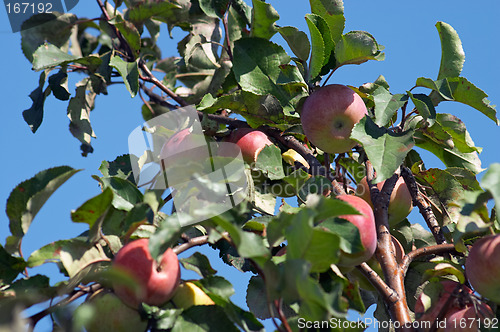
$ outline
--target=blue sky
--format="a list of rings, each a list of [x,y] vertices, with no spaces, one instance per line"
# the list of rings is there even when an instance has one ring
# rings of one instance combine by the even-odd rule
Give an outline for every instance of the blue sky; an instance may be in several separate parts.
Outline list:
[[[140,112],[141,100],[137,97],[133,100],[123,86],[116,85],[109,87],[109,96],[98,96],[91,120],[97,139],[93,141],[94,153],[85,158],[81,157],[78,143],[68,131],[67,104],[49,97],[46,103],[43,123],[36,134],[32,134],[22,117],[22,111],[32,106],[28,96],[38,82],[39,73],[33,72],[30,65],[21,52],[19,33],[11,34],[5,10],[0,9],[0,39],[4,48],[0,55],[0,60],[3,65],[0,86],[2,101],[2,123],[0,134],[2,161],[0,165],[0,240],[2,245],[9,233],[5,205],[11,190],[20,182],[49,167],[67,165],[84,170],[72,178],[53,195],[39,213],[23,242],[22,248],[25,256],[44,245],[62,238],[70,238],[85,230],[85,225],[71,224],[69,212],[99,193],[98,183],[89,177],[99,173],[97,169],[103,160],[112,160],[117,156],[128,152],[127,139],[130,132],[143,122]],[[384,75],[394,93],[402,93],[412,88],[417,77],[436,78],[440,62],[440,41],[435,25],[438,20],[452,25],[460,35],[467,58],[462,74],[487,93],[492,104],[500,104],[498,84],[500,73],[499,21],[500,3],[496,0],[482,1],[473,5],[468,1],[432,1],[417,2],[388,0],[384,1],[345,1],[346,31],[363,30],[370,32],[385,48],[386,60],[382,62],[369,62],[359,66],[344,66],[336,72],[329,82],[356,86],[373,81],[380,75]],[[481,156],[484,169],[491,163],[500,162],[500,128],[475,109],[456,103],[442,103],[436,111],[456,115],[464,121],[476,145],[485,148]],[[308,1],[269,0],[281,16],[277,23],[281,26],[292,25],[307,33],[304,15],[310,11]],[[244,277],[219,263],[214,251],[207,249],[217,270],[233,282],[237,291],[233,300],[243,307],[248,272]],[[71,11],[81,17],[95,17],[100,15],[96,2],[86,0],[81,2]],[[164,56],[177,55],[175,44],[167,37],[166,28],[159,43]],[[49,264],[29,272],[48,274],[57,282],[59,274],[54,264]],[[440,161],[431,156],[427,160],[426,167],[444,167]],[[70,92],[74,93],[74,84],[82,78],[77,76],[70,80]],[[176,29],[173,34],[177,42],[183,33]],[[419,215],[413,212],[411,222],[419,222]],[[282,45],[284,41],[277,35],[272,40]],[[194,278],[194,275],[183,274],[183,278]],[[430,155],[423,153],[424,158]]]

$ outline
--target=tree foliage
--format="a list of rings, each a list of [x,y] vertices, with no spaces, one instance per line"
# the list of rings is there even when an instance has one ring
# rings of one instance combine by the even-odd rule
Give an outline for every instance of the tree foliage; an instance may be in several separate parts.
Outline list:
[[[443,277],[465,283],[464,262],[470,245],[485,234],[500,233],[496,210],[500,200],[500,169],[497,163],[489,167],[480,184],[476,176],[483,170],[479,153],[463,122],[454,114],[439,113],[440,103],[464,103],[498,125],[496,111],[483,91],[461,75],[465,57],[458,34],[447,22],[436,23],[442,49],[440,69],[435,78],[418,77],[409,89],[394,94],[383,76],[353,89],[363,98],[369,114],[355,126],[351,137],[359,143],[353,150],[332,158],[310,144],[299,126],[302,101],[343,66],[384,60],[384,49],[368,31],[346,31],[342,0],[310,0],[311,13],[304,14],[309,32],[275,24],[280,15],[268,2],[235,0],[96,1],[96,10],[101,10],[99,19],[90,20],[71,14],[39,14],[23,23],[22,50],[40,77],[29,97],[34,104],[21,114],[34,133],[43,122],[45,99],[53,97],[68,104],[69,131],[80,143],[83,157],[93,152],[92,112],[97,99],[107,97],[110,84],[122,83],[132,97],[143,99],[142,115],[145,122],[188,105],[194,104],[205,134],[218,143],[237,127],[251,127],[265,132],[276,145],[263,150],[254,164],[245,166],[260,176],[248,177],[249,187],[245,201],[230,210],[186,227],[175,222],[177,214],[168,210],[172,192],[137,183],[132,170],[144,167],[148,156],[125,155],[99,165],[101,174],[93,176],[103,190],[71,213],[72,222],[88,224],[88,232],[49,244],[23,258],[20,243],[41,207],[55,190],[79,171],[65,165],[44,170],[14,188],[6,204],[11,233],[0,250],[0,326],[23,325],[21,311],[53,298],[51,307],[26,319],[33,326],[46,315],[55,314],[54,327],[78,330],[91,318],[84,309],[77,309],[72,317],[66,313],[75,309],[68,305],[78,297],[108,289],[116,275],[110,270],[111,260],[124,243],[137,238],[150,237],[150,251],[156,259],[168,246],[178,253],[195,246],[207,245],[218,251],[222,260],[239,271],[253,273],[247,288],[237,290],[211,267],[209,259],[198,251],[181,261],[182,266],[199,274],[197,284],[215,303],[214,307],[177,308],[170,302],[161,307],[142,305],[139,311],[151,330],[262,330],[261,319],[271,319],[281,331],[297,330],[299,319],[310,321],[346,320],[348,308],[363,313],[373,304],[377,304],[376,319],[407,324],[415,319],[415,298]],[[355,268],[362,275],[337,267],[341,251],[351,253],[363,250],[357,228],[337,217],[356,212],[355,208],[333,198],[340,193],[352,193],[357,182],[366,175],[372,183],[388,180],[380,192],[372,185],[372,195],[379,238],[375,259],[381,267],[381,278],[373,278],[373,269],[367,263]],[[403,220],[391,229],[387,222],[387,197],[399,176],[404,177],[426,228]],[[166,33],[165,28],[185,31],[175,54],[165,54],[157,43],[160,32]],[[27,269],[54,262],[67,280],[53,285],[45,275],[30,276]],[[292,148],[308,161],[310,167],[288,164],[280,155]],[[443,161],[445,168],[427,168],[417,149],[425,149]],[[397,263],[392,250],[390,233],[401,243],[406,255]],[[229,298],[235,292],[245,292],[249,311],[239,308]],[[289,188],[296,203],[290,205],[279,192],[267,188]],[[68,85],[68,75],[83,77],[73,90]],[[282,37],[283,46],[269,40],[277,33]],[[373,283],[372,289],[360,287],[365,277]]]

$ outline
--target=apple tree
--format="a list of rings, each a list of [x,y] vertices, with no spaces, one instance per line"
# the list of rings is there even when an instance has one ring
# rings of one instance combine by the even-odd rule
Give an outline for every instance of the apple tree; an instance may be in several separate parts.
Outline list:
[[[460,74],[465,60],[461,42],[455,29],[444,21],[435,24],[442,48],[440,68],[435,77],[417,77],[408,90],[393,92],[383,75],[358,87],[333,84],[338,67],[384,60],[384,49],[368,31],[346,31],[342,0],[310,0],[310,13],[305,14],[308,31],[275,24],[280,16],[270,4],[260,0],[180,0],[158,1],[147,0],[95,1],[96,20],[69,14],[47,13],[35,15],[23,23],[21,39],[22,52],[41,76],[30,96],[34,104],[21,114],[34,133],[42,123],[45,99],[54,97],[67,105],[70,134],[78,140],[83,158],[93,151],[92,111],[98,98],[115,98],[107,93],[110,84],[120,84],[128,94],[143,101],[140,111],[146,123],[190,107],[202,129],[201,141],[187,122],[177,121],[175,128],[142,126],[143,132],[164,140],[154,140],[155,149],[108,158],[89,181],[97,180],[102,191],[70,212],[72,222],[89,224],[86,232],[48,244],[25,257],[20,249],[23,238],[48,197],[79,171],[63,165],[41,171],[13,188],[7,202],[7,214],[11,233],[0,246],[0,327],[13,330],[35,329],[39,320],[51,315],[55,330],[122,331],[263,330],[262,320],[270,320],[278,331],[297,331],[302,329],[361,330],[367,327],[347,320],[348,309],[362,313],[375,304],[375,318],[395,330],[478,329],[485,330],[498,328],[500,296],[500,228],[495,207],[500,204],[500,164],[492,164],[478,182],[482,170],[479,152],[462,121],[454,114],[438,113],[441,103],[463,103],[478,111],[478,116],[500,123],[486,93]],[[197,181],[204,191],[181,191],[183,173],[207,166],[200,160],[199,144],[221,149],[207,159],[211,166],[221,161],[227,165],[241,156],[243,186],[222,194],[228,187],[206,179]],[[216,250],[223,261],[240,273],[252,273],[248,286],[236,288],[213,269],[205,250]],[[227,198],[244,197],[230,208],[219,213],[214,203],[186,212],[173,203],[174,199],[208,201],[206,193]],[[157,42],[160,33],[169,33],[174,29],[185,32],[176,50],[163,50]],[[56,264],[65,281],[53,284],[47,276],[27,272],[43,264]],[[424,149],[441,160],[445,168],[428,168],[419,153]],[[156,161],[162,166],[148,182],[136,176]],[[234,292],[245,292],[248,310],[241,308],[229,299]],[[49,306],[30,316],[22,314],[26,309],[48,301]],[[200,275],[197,280],[184,280],[179,265]],[[156,185],[167,171],[166,164],[175,166],[164,188]],[[75,89],[68,86],[68,76],[79,76]],[[407,217],[414,208],[420,213],[412,224]],[[177,255],[189,250],[193,255],[177,260]],[[282,46],[269,40],[279,33]]]

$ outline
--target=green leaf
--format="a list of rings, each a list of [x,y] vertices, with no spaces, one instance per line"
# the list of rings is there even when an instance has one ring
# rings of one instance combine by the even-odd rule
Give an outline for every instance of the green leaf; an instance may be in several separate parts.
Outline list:
[[[385,57],[385,53],[382,53],[383,47],[377,43],[374,37],[365,31],[352,31],[342,35],[342,36],[335,46],[336,67],[338,67],[349,64],[360,64],[370,60],[382,61]]]
[[[86,78],[79,83],[77,85],[75,96],[70,99],[67,110],[68,117],[71,121],[69,126],[71,134],[82,143],[81,148],[83,157],[90,153],[94,151],[91,145],[91,139],[96,137],[94,132],[90,123],[90,112],[94,107],[96,93],[89,91],[87,94],[88,79]]]
[[[235,41],[233,52],[234,59],[233,64],[233,70],[236,80],[244,91],[251,92],[257,95],[264,96],[270,94],[279,100],[281,105],[285,110],[285,112],[293,112],[295,109],[291,102],[295,95],[290,95],[283,86],[277,83],[282,72],[279,66],[290,63],[290,58],[286,53],[281,46],[261,38],[246,38]]]
[[[342,0],[310,0],[311,12],[323,18],[327,23],[329,27],[332,39],[335,43],[339,40],[342,35],[345,25],[344,9]]]
[[[140,34],[136,27],[132,22],[123,20],[123,18],[119,15],[107,22],[116,27],[120,32],[133,52],[132,56],[138,55],[141,48],[141,39]]]
[[[132,22],[137,23],[142,23],[152,18],[156,18],[160,19],[164,17],[174,16],[174,9],[178,9],[182,7],[174,3],[166,1],[161,2],[150,2],[142,3],[138,6],[135,6],[129,9],[126,13],[126,19]]]
[[[282,163],[281,150],[277,146],[274,145],[270,146],[265,146],[258,155],[255,165],[256,168],[262,170],[266,174],[269,179],[274,180],[281,179],[285,176]]]
[[[39,172],[32,178],[24,181],[18,185],[14,189],[7,200],[7,204],[6,211],[9,218],[9,227],[12,234],[17,240],[15,247],[18,251],[21,240],[28,230],[34,218],[45,203],[56,190],[71,177],[79,171],[67,166],[61,166],[52,168]]]
[[[60,240],[46,245],[35,251],[31,254],[27,261],[27,266],[31,268],[47,263],[53,262],[54,263],[60,261],[60,252],[64,244],[71,240]]]
[[[23,272],[27,265],[23,258],[13,256],[5,250],[1,244],[0,246],[0,284],[2,285],[9,284],[16,279],[19,273]]]
[[[316,227],[318,228],[325,229],[339,237],[339,247],[343,252],[351,254],[355,254],[364,250],[363,243],[362,245],[359,230],[355,225],[348,221],[344,219],[340,218],[330,218],[323,221]]]
[[[424,134],[416,130],[414,137],[416,146],[429,151],[439,158],[447,167],[461,167],[469,170],[476,174],[482,171],[481,165],[481,161],[478,156],[477,152],[463,153],[456,146],[450,147],[436,142],[423,135]]]
[[[322,176],[314,176],[309,178],[300,189],[297,196],[303,201],[307,200],[308,195],[322,195],[325,190],[331,190],[332,186],[331,181]]]
[[[311,47],[311,45],[307,36],[305,33],[292,26],[287,26],[285,27],[279,27],[278,31],[287,43],[292,51],[298,58],[304,62],[308,60]]]
[[[195,332],[212,331],[220,331],[235,332],[239,331],[237,328],[224,312],[222,307],[218,306],[193,306],[188,309],[183,311],[181,316],[176,319],[174,327],[170,330],[173,332],[178,332],[191,331]]]
[[[481,186],[486,190],[490,191],[494,199],[497,210],[500,206],[500,163],[492,163],[489,167],[485,174],[483,176],[481,182]]]
[[[55,97],[60,100],[64,101],[69,100],[70,96],[71,96],[68,90],[68,84],[67,79],[68,75],[64,69],[61,69],[58,73],[54,74],[49,77],[49,85],[52,92]]]
[[[162,220],[159,226],[153,235],[149,239],[149,249],[152,257],[155,259],[176,243],[181,232],[181,223],[179,222],[183,217],[178,214],[175,214],[168,216],[163,220]]]
[[[500,121],[497,119],[495,106],[490,105],[490,101],[486,99],[488,96],[485,92],[478,88],[470,82],[464,77],[455,77],[447,79],[449,83],[450,87],[453,92],[453,96],[454,100],[470,106],[478,110],[492,120],[498,125],[500,125]]]
[[[43,89],[46,79],[47,72],[41,72],[39,80],[39,85],[36,89],[31,92],[30,97],[33,102],[32,106],[28,109],[24,110],[22,114],[25,121],[29,126],[32,132],[35,133],[41,124],[43,120],[44,108],[44,104],[45,100],[50,93],[50,88],[46,88],[45,91]]]
[[[104,189],[108,187],[112,189],[115,195],[114,195],[112,203],[114,207],[121,210],[130,211],[134,206],[134,205],[143,201],[143,194],[139,191],[135,185],[127,180],[121,178],[116,176],[110,177],[104,177],[101,179]]]
[[[66,47],[72,32],[71,28],[74,24],[77,18],[74,14],[46,13],[35,15],[32,16],[22,24],[21,31],[21,45],[23,53],[31,63],[33,60],[33,53],[37,50],[39,46],[45,43],[49,43],[61,48]]]
[[[309,65],[309,74],[308,79],[310,80],[316,78],[320,73],[324,65],[328,63],[333,49],[333,41],[329,32],[327,23],[319,16],[311,14],[307,14],[305,17],[311,37],[312,48],[311,59]]]
[[[448,77],[458,77],[462,70],[465,59],[465,54],[459,36],[452,26],[444,22],[437,22],[436,27],[440,36],[442,53],[441,62],[438,76],[438,80]]]
[[[407,91],[408,96],[410,97],[420,115],[425,119],[427,120],[431,119],[432,120],[436,118],[436,111],[430,97],[424,94],[412,94],[411,92]],[[429,123],[431,124],[434,122],[432,121]]]
[[[277,11],[273,8],[271,4],[258,0],[252,0],[253,7],[252,12],[252,18],[250,36],[255,37],[263,38],[269,40],[277,31],[275,23],[279,18]]]
[[[71,213],[71,218],[73,222],[80,223],[87,223],[90,230],[89,237],[92,241],[98,239],[101,234],[101,227],[111,205],[113,198],[113,191],[108,187],[100,194],[88,200],[76,210]]]
[[[452,92],[447,79],[443,79],[434,81],[434,80],[427,78],[421,77],[417,79],[415,86],[420,87],[425,87],[433,90],[433,91],[438,93],[438,96],[431,93],[430,97],[433,101],[433,103],[436,107],[442,100],[454,100],[453,97]]]
[[[125,85],[130,93],[132,98],[137,94],[139,87],[139,71],[137,62],[128,62],[124,61],[118,56],[113,56],[110,62],[110,66],[116,69],[122,77],[124,81]]]
[[[55,45],[45,43],[38,48],[33,54],[33,69],[36,71],[54,67],[72,62],[73,61],[79,57],[71,55],[66,52],[62,51],[59,47],[53,46]]]
[[[180,259],[180,262],[185,269],[194,271],[204,278],[211,276],[218,272],[212,268],[208,259],[206,256],[196,251],[194,254],[187,258]]]
[[[453,115],[444,113],[437,114],[437,119],[438,123],[442,129],[449,135],[453,142],[453,146],[451,148],[455,147],[461,152],[465,153],[476,152],[480,153],[483,149],[479,147],[476,147],[469,133],[466,128],[464,123],[457,117]],[[428,129],[435,128],[433,126]]]
[[[382,86],[378,86],[372,93],[375,106],[375,123],[380,126],[383,126],[387,125],[399,108],[400,108],[406,103],[408,99],[407,95],[400,94],[392,95],[387,88]]]
[[[431,89],[439,94],[439,96],[431,94],[430,96],[434,105],[436,105],[443,100],[453,100],[470,106],[478,110],[492,120],[498,125],[500,125],[500,121],[496,118],[496,110],[494,105],[490,105],[490,101],[486,99],[488,96],[485,92],[475,86],[464,77],[450,77],[435,81],[427,78],[418,78],[415,86],[425,87]]]
[[[377,173],[375,181],[377,183],[391,177],[404,160],[407,154],[414,147],[413,130],[406,131],[401,133],[396,133],[388,129],[376,125],[370,117],[366,116],[359,123],[354,126],[351,137],[362,144],[369,159],[372,163]]]
[[[61,262],[63,265],[70,278],[74,277],[81,271],[87,268],[92,264],[105,261],[110,261],[110,259],[106,256],[102,250],[98,250],[97,247],[90,243],[84,238],[76,238],[63,242],[60,253],[59,253]]]
[[[199,3],[200,7],[207,16],[215,18],[223,18],[224,15],[228,7],[230,0],[200,0]]]

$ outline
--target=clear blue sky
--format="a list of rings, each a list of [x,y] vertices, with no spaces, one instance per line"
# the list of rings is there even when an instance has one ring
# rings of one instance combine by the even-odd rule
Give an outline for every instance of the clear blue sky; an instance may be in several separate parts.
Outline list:
[[[22,248],[25,256],[44,245],[59,239],[73,237],[85,229],[84,225],[73,225],[70,220],[70,211],[100,192],[97,183],[89,177],[93,174],[99,174],[97,170],[102,160],[113,160],[116,156],[127,153],[127,137],[132,130],[143,122],[140,112],[141,100],[137,97],[133,100],[123,86],[110,86],[108,96],[98,96],[91,120],[97,139],[93,141],[94,153],[85,158],[81,157],[78,143],[68,131],[67,104],[49,97],[46,103],[43,123],[36,134],[32,134],[22,117],[22,111],[32,106],[28,96],[38,82],[39,73],[33,72],[30,65],[21,52],[19,33],[12,34],[4,8],[0,12],[0,37],[4,50],[0,54],[0,61],[3,65],[0,86],[2,101],[2,123],[0,134],[2,161],[0,167],[0,240],[3,245],[9,233],[5,205],[11,190],[20,182],[49,167],[67,165],[84,170],[73,177],[56,192],[40,211],[24,240]],[[500,104],[500,92],[498,88],[500,43],[498,38],[500,5],[498,0],[481,1],[473,4],[469,1],[386,1],[345,1],[346,31],[363,30],[370,32],[385,48],[386,60],[382,62],[369,62],[359,66],[346,66],[337,71],[330,82],[357,86],[374,80],[381,74],[385,76],[393,93],[402,93],[411,88],[418,77],[436,78],[440,62],[440,43],[435,25],[438,20],[452,25],[460,35],[466,55],[466,61],[462,74],[487,93],[492,104]],[[457,103],[443,103],[438,107],[437,112],[454,114],[463,120],[476,144],[484,148],[481,158],[485,169],[491,163],[500,162],[500,128],[483,115],[473,109]],[[310,11],[307,0],[269,0],[282,17],[277,23],[281,26],[292,25],[307,33],[304,15]],[[214,259],[214,267],[234,284],[238,294],[232,299],[245,308],[246,280],[251,276],[247,273],[244,277],[221,265]],[[99,11],[95,1],[82,0],[72,11],[80,17],[98,17]],[[165,30],[159,44],[165,56],[177,55],[175,46],[168,38]],[[61,278],[54,264],[49,264],[28,272],[50,274],[53,283]],[[442,167],[441,162],[435,158],[426,159],[428,167]],[[74,84],[83,77],[70,78],[70,92],[74,94]],[[271,40],[283,45],[283,41],[278,35]],[[174,30],[176,41],[184,34]],[[418,222],[418,215],[413,213],[412,222]],[[183,274],[183,278],[194,278],[194,275]]]

